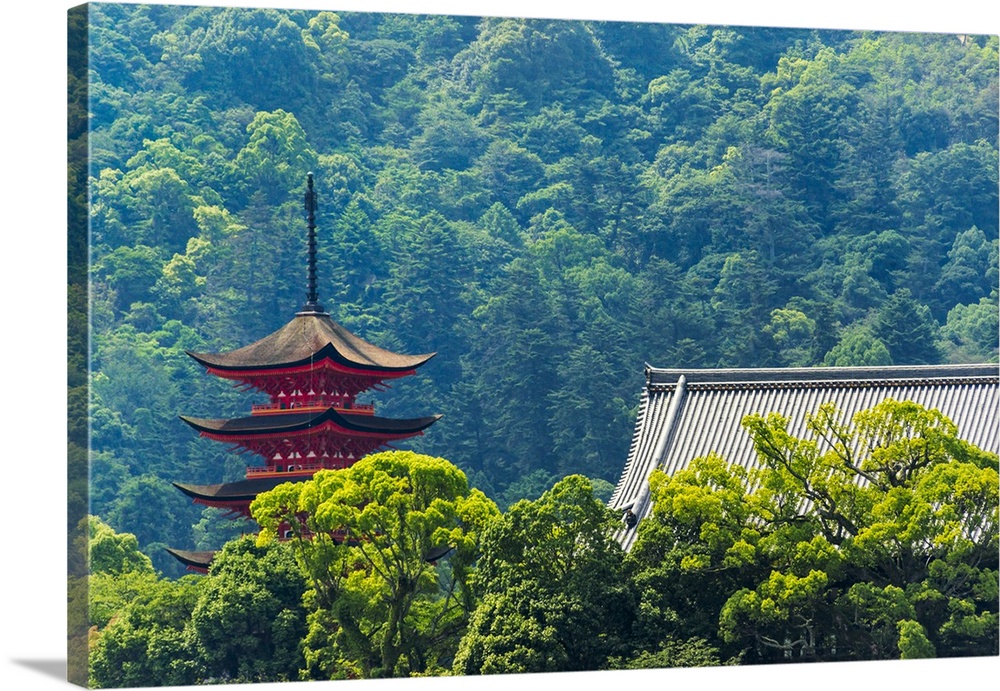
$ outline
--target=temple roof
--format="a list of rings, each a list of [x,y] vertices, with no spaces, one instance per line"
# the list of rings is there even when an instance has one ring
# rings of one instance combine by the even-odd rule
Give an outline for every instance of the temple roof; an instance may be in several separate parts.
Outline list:
[[[412,370],[426,363],[435,353],[416,355],[402,355],[378,347],[355,335],[323,313],[301,313],[282,328],[251,344],[226,353],[212,354],[187,352],[192,358],[207,367],[222,370],[266,370],[306,365],[328,358],[347,367],[362,370],[397,371]]]
[[[960,437],[986,451],[1000,453],[997,419],[1000,412],[1000,366],[993,364],[848,368],[721,369],[711,370],[658,369],[648,366],[631,447],[623,472],[608,506],[623,513],[630,510],[640,522],[651,510],[648,485],[649,474],[656,468],[672,474],[686,467],[692,460],[715,452],[728,461],[748,468],[758,464],[751,437],[740,424],[745,415],[756,413],[764,415],[775,412],[789,418],[788,432],[795,437],[814,438],[806,426],[807,415],[816,413],[821,405],[832,401],[846,419],[889,398],[914,401],[925,407],[937,409],[957,425]],[[635,539],[636,525],[622,529],[618,537],[627,550]]]
[[[312,475],[290,475],[286,477],[277,477],[271,476],[247,479],[228,483],[205,485],[186,484],[174,482],[172,484],[188,496],[194,499],[222,501],[251,501],[259,494],[273,489],[279,485],[290,482],[302,482],[312,479]]]
[[[409,419],[394,419],[365,414],[353,414],[330,408],[319,412],[306,412],[261,416],[251,416],[233,419],[207,419],[179,416],[187,423],[200,432],[221,435],[243,436],[305,431],[329,421],[354,432],[379,433],[392,435],[405,434],[415,434],[425,429],[442,417],[438,415]]]

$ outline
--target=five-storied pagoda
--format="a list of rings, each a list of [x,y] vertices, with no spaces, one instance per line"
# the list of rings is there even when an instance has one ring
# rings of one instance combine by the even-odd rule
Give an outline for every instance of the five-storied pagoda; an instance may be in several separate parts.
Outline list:
[[[218,354],[187,353],[214,375],[235,381],[241,389],[256,389],[270,396],[270,402],[252,406],[250,416],[233,419],[207,419],[180,417],[203,436],[230,444],[232,449],[259,454],[265,465],[248,467],[243,481],[211,485],[173,484],[197,503],[228,510],[233,516],[250,516],[249,505],[258,494],[285,482],[307,481],[317,470],[346,468],[365,455],[400,440],[419,435],[441,416],[432,416],[413,419],[392,419],[375,416],[373,404],[357,404],[354,399],[364,391],[385,389],[384,381],[411,375],[435,354],[403,356],[370,344],[331,319],[318,300],[316,274],[316,199],[310,172],[305,197],[308,225],[307,302],[284,327],[256,342],[230,352]],[[206,572],[214,552],[167,550],[191,570]]]

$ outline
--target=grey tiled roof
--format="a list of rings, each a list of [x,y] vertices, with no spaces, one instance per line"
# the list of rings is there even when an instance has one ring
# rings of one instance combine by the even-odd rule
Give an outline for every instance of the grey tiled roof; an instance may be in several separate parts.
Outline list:
[[[643,391],[631,448],[621,477],[608,505],[621,512],[631,509],[640,520],[650,512],[648,477],[656,467],[670,474],[686,467],[694,459],[715,452],[730,462],[750,467],[756,464],[756,455],[749,435],[740,424],[746,414],[777,412],[789,419],[789,431],[793,436],[808,437],[806,418],[826,402],[833,402],[846,419],[888,398],[912,401],[940,411],[957,425],[960,437],[983,449],[999,454],[998,417],[1000,370],[996,364],[848,368],[816,368],[691,370],[646,368],[647,383]],[[637,529],[623,527],[618,537],[626,549],[631,547]]]

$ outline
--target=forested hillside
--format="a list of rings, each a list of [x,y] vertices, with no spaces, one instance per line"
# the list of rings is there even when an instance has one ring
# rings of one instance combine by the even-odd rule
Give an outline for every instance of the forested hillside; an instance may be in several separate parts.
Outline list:
[[[133,533],[158,570],[181,574],[161,545],[215,549],[240,528],[192,505],[169,481],[205,483],[241,479],[247,460],[193,434],[177,414],[213,417],[244,415],[255,400],[206,374],[183,351],[227,351],[263,337],[289,320],[304,300],[306,243],[302,196],[307,171],[314,171],[319,199],[320,299],[335,319],[369,341],[403,353],[439,353],[417,376],[374,398],[384,415],[445,415],[412,449],[451,460],[502,507],[521,497],[534,497],[570,472],[614,483],[628,451],[645,361],[663,367],[870,365],[997,360],[998,317],[998,40],[990,37],[97,4],[90,8],[90,152],[92,512],[116,530]],[[85,360],[71,362],[70,382],[84,392]],[[76,112],[71,135],[82,136],[84,114]]]

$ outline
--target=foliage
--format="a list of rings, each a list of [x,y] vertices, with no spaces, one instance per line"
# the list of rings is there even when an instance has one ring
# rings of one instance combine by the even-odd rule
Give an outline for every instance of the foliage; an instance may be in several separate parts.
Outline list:
[[[194,607],[201,582],[197,576],[189,576],[178,580],[154,580],[144,583],[134,599],[115,616],[91,643],[89,659],[90,663],[90,683],[96,687],[129,687],[191,684],[198,678],[197,659],[185,638],[184,632]]]
[[[302,604],[305,580],[289,547],[279,542],[257,547],[254,538],[249,536],[229,542],[213,559],[208,580],[201,589],[192,613],[188,637],[207,678],[217,680],[251,682],[296,680],[303,664],[301,641],[306,632],[306,612]]]
[[[286,529],[293,533],[293,550],[308,580],[311,612],[305,652],[307,674],[310,678],[404,676],[434,672],[448,666],[474,601],[470,586],[481,532],[498,510],[479,490],[469,489],[464,473],[445,460],[408,452],[387,452],[369,455],[347,469],[319,472],[308,482],[285,484],[258,497],[250,508],[263,530],[260,540],[265,543]]]
[[[995,298],[981,298],[978,303],[966,305],[958,304],[948,312],[947,321],[941,332],[944,342],[944,348],[950,351],[952,358],[958,361],[996,361],[998,351],[994,336],[1000,329],[1000,312]]]
[[[884,366],[893,364],[892,358],[884,343],[876,337],[869,327],[862,325],[856,325],[843,330],[840,340],[824,357],[823,364],[827,366]]]
[[[937,362],[939,358],[935,336],[940,328],[933,318],[928,307],[917,302],[908,289],[903,288],[891,294],[876,314],[873,326],[873,335],[885,344],[894,364],[931,364]]]
[[[622,570],[623,552],[612,536],[610,511],[594,498],[591,483],[581,476],[569,476],[559,481],[536,501],[521,500],[484,531],[477,583],[480,599],[454,661],[457,674],[480,674],[591,670],[605,667],[608,657],[623,650],[633,614],[632,595]]]
[[[88,521],[87,550],[89,557],[90,575],[86,577],[87,618],[88,626],[105,627],[123,609],[135,599],[156,580],[151,560],[138,549],[138,541],[134,535],[117,533],[97,517],[89,516]]]
[[[959,439],[954,425],[939,413],[911,403],[887,400],[845,422],[830,404],[808,419],[809,437],[797,438],[788,433],[788,420],[776,414],[747,416],[743,424],[753,439],[761,466],[751,474],[718,458],[699,459],[671,477],[660,474],[653,478],[654,517],[641,527],[639,542],[630,556],[638,583],[650,583],[639,608],[672,625],[660,630],[698,632],[730,654],[739,653],[746,662],[794,659],[830,660],[997,654],[997,458]],[[662,586],[673,575],[672,589]]]
[[[277,542],[259,547],[251,537],[231,541],[214,557],[208,577],[188,576],[175,580],[158,578],[153,572],[149,559],[135,549],[135,536],[116,533],[98,519],[92,517],[90,544],[93,572],[89,579],[90,645],[90,681],[96,687],[192,684],[199,681],[279,681],[297,678],[302,662],[301,642],[306,632],[306,613],[301,602],[306,583],[289,548]]]
[[[676,667],[692,667],[715,666],[719,665],[718,651],[707,644],[703,639],[679,640],[668,638],[656,652],[643,651],[631,659],[615,658],[610,666],[615,669],[658,669]]]
[[[152,573],[152,565],[148,557],[141,553],[138,548],[138,541],[134,535],[117,533],[97,517],[89,517],[89,560],[91,573],[105,573],[114,575],[129,572]]]

